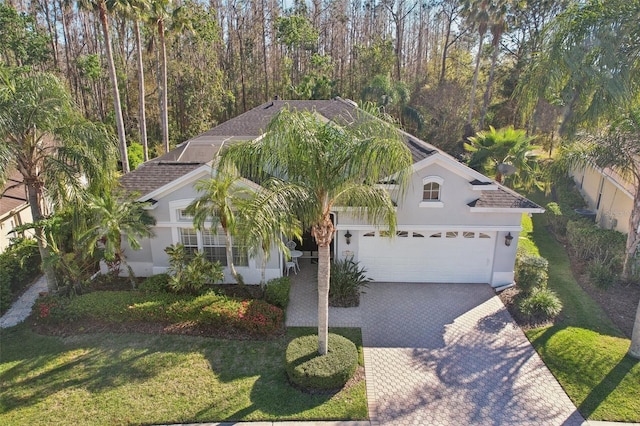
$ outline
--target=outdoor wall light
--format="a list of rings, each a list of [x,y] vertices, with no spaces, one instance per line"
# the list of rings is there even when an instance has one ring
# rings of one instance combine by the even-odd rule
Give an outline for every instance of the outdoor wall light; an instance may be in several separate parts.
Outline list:
[[[346,244],[349,245],[351,243],[351,239],[352,235],[349,231],[348,229],[344,235],[344,236],[346,240]]]
[[[510,246],[514,237],[512,236],[510,232],[505,236],[505,246]]]

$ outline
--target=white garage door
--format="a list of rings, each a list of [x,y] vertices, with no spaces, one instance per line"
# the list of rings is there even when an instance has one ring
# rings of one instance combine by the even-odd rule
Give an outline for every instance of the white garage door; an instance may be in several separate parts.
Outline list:
[[[360,232],[359,239],[358,261],[367,271],[366,275],[376,281],[409,282],[490,283],[496,235],[496,232],[450,231],[442,231],[399,231],[394,238],[386,237],[384,232]]]

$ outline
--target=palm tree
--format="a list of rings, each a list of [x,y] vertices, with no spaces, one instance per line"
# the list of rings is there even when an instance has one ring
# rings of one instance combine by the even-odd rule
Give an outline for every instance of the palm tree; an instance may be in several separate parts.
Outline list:
[[[535,60],[519,80],[514,97],[519,100],[520,109],[525,120],[532,117],[540,99],[547,99],[563,107],[563,111],[558,132],[560,136],[572,135],[580,125],[599,125],[603,117],[615,116],[621,107],[625,109],[629,107],[637,91],[633,88],[639,83],[640,63],[637,59],[640,54],[640,44],[638,40],[638,11],[640,7],[640,0],[591,0],[587,2],[575,2],[554,20],[544,33],[543,45],[536,56]]]
[[[146,122],[145,93],[145,85],[141,38],[140,29],[140,21],[143,21],[144,12],[149,6],[149,0],[120,0],[123,5],[124,14],[132,20],[133,24],[133,30],[135,37],[138,74],[138,81],[139,125],[141,144],[143,148],[143,158],[145,162],[149,160],[148,145]]]
[[[476,136],[468,138],[469,142],[464,144],[465,150],[471,153],[471,157],[469,161],[469,166],[474,169],[486,174],[495,174],[495,180],[500,183],[505,183],[519,186],[525,189],[530,189],[536,185],[537,163],[537,155],[533,152],[537,147],[531,145],[532,137],[527,136],[525,130],[516,130],[511,126],[497,130],[490,126],[490,131],[478,132]],[[513,173],[504,177],[505,164],[510,166],[505,169],[514,168]]]
[[[629,226],[623,263],[622,278],[630,281],[632,274],[634,259],[640,245],[640,146],[638,142],[640,138],[640,105],[621,115],[621,118],[612,124],[604,135],[592,135],[567,146],[561,147],[556,167],[564,173],[575,168],[593,165],[602,168],[612,167],[620,174],[633,180],[635,184],[635,191],[633,205],[629,220]],[[640,359],[640,304],[639,304],[634,325],[629,355]]]
[[[160,119],[162,139],[162,143],[167,153],[170,149],[169,142],[168,107],[167,90],[167,71],[166,42],[165,38],[166,32],[166,22],[171,14],[168,8],[172,2],[171,0],[151,0],[149,13],[148,17],[153,24],[157,26],[160,54],[160,69],[159,82],[160,104]]]
[[[225,235],[226,261],[231,273],[235,281],[242,284],[242,279],[236,271],[233,259],[233,238],[236,232],[237,220],[237,215],[234,210],[243,204],[253,194],[248,188],[242,185],[240,176],[230,168],[222,170],[215,168],[211,178],[199,180],[194,186],[197,191],[204,192],[202,196],[196,199],[187,207],[186,212],[194,217],[194,226],[201,230],[205,228],[206,222],[210,221],[210,229],[216,230],[219,224]]]
[[[492,88],[495,76],[495,70],[500,49],[500,42],[503,34],[506,29],[506,24],[505,17],[507,10],[507,4],[503,3],[494,13],[492,17],[492,21],[490,28],[492,35],[492,40],[491,44],[493,51],[491,65],[483,99],[483,104],[479,120],[479,128],[483,129],[486,116],[491,97]]]
[[[239,212],[242,218],[238,220],[238,236],[241,240],[241,245],[247,248],[249,254],[254,257],[261,256],[261,284],[263,288],[266,282],[265,275],[267,262],[270,257],[272,248],[276,246],[280,251],[288,253],[289,249],[283,240],[283,235],[288,238],[302,240],[302,229],[300,221],[290,209],[282,209],[278,207],[289,202],[286,198],[290,193],[287,187],[279,184],[279,181],[266,182],[248,202],[243,204]]]
[[[289,210],[297,216],[304,227],[309,228],[318,246],[318,352],[322,355],[327,353],[328,319],[328,300],[330,269],[330,258],[329,247],[334,237],[335,229],[331,219],[331,213],[335,206],[351,207],[350,212],[359,217],[365,217],[372,223],[385,223],[393,232],[396,222],[395,209],[389,193],[376,184],[391,175],[401,188],[406,181],[411,163],[411,155],[396,129],[386,123],[360,111],[350,124],[339,125],[334,122],[323,122],[314,112],[291,111],[285,107],[272,119],[263,138],[230,146],[223,154],[223,162],[233,162],[244,175],[260,181],[265,187],[278,189],[273,197],[266,197],[272,210]]]
[[[89,255],[93,254],[99,243],[103,249],[103,257],[111,273],[119,274],[121,263],[125,261],[124,252],[122,248],[122,235],[126,235],[128,244],[132,249],[137,250],[141,248],[138,238],[154,236],[151,227],[155,224],[155,220],[145,209],[145,204],[134,201],[136,197],[132,195],[126,196],[109,192],[97,196],[92,194],[88,200],[87,209],[88,216],[91,224],[80,240],[87,244]]]
[[[129,167],[126,137],[117,78],[115,65],[111,43],[108,19],[108,15],[120,4],[118,2],[103,0],[78,0],[79,7],[98,12],[98,16],[102,27],[105,50],[109,75],[112,87],[116,125],[119,143],[122,166],[124,173],[128,173],[130,171]]]
[[[26,186],[37,239],[50,292],[54,292],[57,287],[53,268],[47,267],[49,254],[41,222],[47,216],[49,205],[60,207],[71,204],[84,204],[83,198],[88,191],[95,191],[112,180],[115,167],[115,143],[104,129],[85,120],[75,108],[71,97],[62,83],[55,76],[48,74],[37,74],[26,76],[10,73],[6,71],[0,72],[0,182],[4,182],[9,172],[15,169],[21,174]]]
[[[488,28],[490,19],[489,14],[489,0],[466,0],[463,4],[464,14],[471,25],[476,26],[480,38],[475,63],[472,87],[470,94],[469,107],[465,132],[465,137],[473,134],[473,130],[472,122],[476,91],[479,73],[480,63],[484,42],[484,37]]]

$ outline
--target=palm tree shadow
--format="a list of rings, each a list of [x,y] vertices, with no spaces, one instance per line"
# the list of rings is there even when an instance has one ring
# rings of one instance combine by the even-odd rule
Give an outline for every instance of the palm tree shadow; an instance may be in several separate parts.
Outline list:
[[[592,415],[599,406],[620,384],[635,366],[639,361],[627,355],[619,361],[614,368],[609,371],[599,384],[595,386],[579,406],[578,409],[582,415],[586,418]]]

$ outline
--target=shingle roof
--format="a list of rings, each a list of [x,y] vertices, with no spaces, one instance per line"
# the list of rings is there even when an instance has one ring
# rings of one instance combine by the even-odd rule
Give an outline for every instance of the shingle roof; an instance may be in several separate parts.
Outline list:
[[[143,164],[135,170],[123,176],[120,180],[122,187],[129,192],[137,192],[141,195],[145,195],[183,176],[201,166],[205,162],[197,163],[184,163],[160,161],[150,161]]]
[[[301,111],[314,111],[329,120],[352,122],[358,105],[348,100],[336,98],[331,100],[309,100],[305,101],[295,100],[275,100],[265,103],[215,127],[206,132],[187,141],[168,153],[149,161],[121,178],[121,184],[128,191],[135,191],[145,195],[173,181],[212,160],[214,155],[222,146],[245,140],[251,140],[263,135],[271,119],[286,106]],[[516,193],[505,188],[481,191],[480,198],[468,205],[474,207],[505,208],[540,208],[539,206]],[[433,146],[405,132],[400,132],[411,153],[414,164],[436,153],[446,155]],[[475,180],[472,185],[493,184],[493,182],[482,182]]]
[[[542,209],[540,206],[524,197],[504,187],[499,186],[497,190],[488,190],[480,191],[480,197],[476,200],[468,204],[470,207],[483,208],[507,208],[530,209]]]
[[[27,204],[28,202],[25,185],[24,185],[22,176],[19,172],[14,172],[9,174],[7,181],[4,186],[0,191],[0,217],[1,217],[15,209]]]

